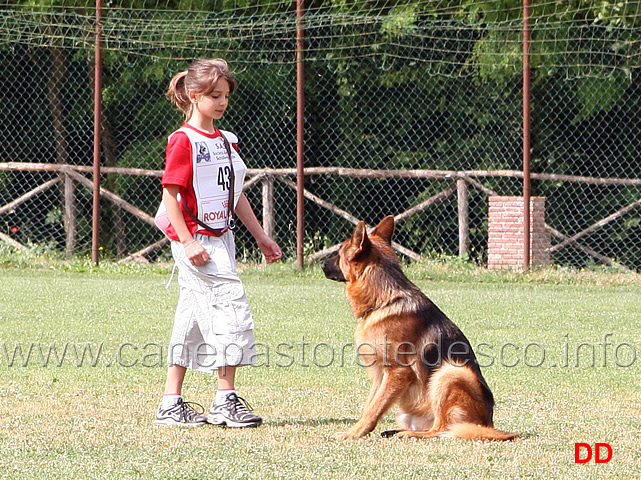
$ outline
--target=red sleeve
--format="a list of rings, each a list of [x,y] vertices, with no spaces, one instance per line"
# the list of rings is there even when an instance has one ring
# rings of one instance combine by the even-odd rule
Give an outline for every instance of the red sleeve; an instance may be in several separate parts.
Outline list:
[[[186,188],[192,184],[192,160],[191,143],[187,135],[183,132],[176,132],[169,139],[166,152],[165,167],[161,182],[163,186],[170,185],[177,185]]]
[[[184,201],[188,203],[192,211],[197,211],[192,179],[192,158],[191,143],[188,136],[183,132],[177,132],[169,137],[166,153],[165,167],[161,181],[163,187],[170,185],[176,185],[181,187],[180,191]],[[193,235],[198,229],[197,224],[187,215],[181,202],[181,209],[188,229]],[[178,241],[179,239],[172,225],[169,225],[166,234],[170,239]]]

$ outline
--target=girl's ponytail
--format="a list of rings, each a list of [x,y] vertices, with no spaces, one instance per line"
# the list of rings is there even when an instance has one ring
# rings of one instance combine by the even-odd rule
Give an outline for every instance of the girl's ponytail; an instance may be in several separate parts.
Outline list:
[[[190,116],[192,108],[192,103],[187,90],[185,82],[188,71],[186,70],[177,74],[171,79],[166,95],[170,101],[176,105],[180,110],[184,112],[187,118]]]

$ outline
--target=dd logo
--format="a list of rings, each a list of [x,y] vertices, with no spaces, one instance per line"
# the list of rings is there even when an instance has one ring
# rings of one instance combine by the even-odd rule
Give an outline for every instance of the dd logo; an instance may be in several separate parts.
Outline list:
[[[612,459],[613,451],[610,445],[606,443],[595,443],[593,451],[592,447],[586,443],[575,443],[575,463],[588,463],[592,458],[594,451],[594,463],[607,463]],[[607,451],[606,455],[602,457],[602,451],[603,449]]]

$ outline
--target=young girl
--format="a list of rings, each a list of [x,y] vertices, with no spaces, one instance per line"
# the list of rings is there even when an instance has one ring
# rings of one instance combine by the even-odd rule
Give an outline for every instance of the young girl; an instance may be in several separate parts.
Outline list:
[[[282,258],[282,250],[263,230],[242,190],[246,168],[236,149],[237,138],[234,134],[219,131],[213,123],[225,114],[230,94],[236,89],[236,82],[223,59],[198,60],[171,80],[167,95],[185,114],[186,123],[169,137],[164,174],[162,178],[163,200],[170,224],[166,232],[171,240],[172,254],[179,269],[180,293],[169,347],[168,366],[164,395],[157,412],[155,424],[165,425],[200,426],[209,423],[234,427],[258,426],[262,420],[236,392],[234,383],[237,366],[255,363],[255,343],[252,318],[243,286],[236,272],[232,211],[253,235],[268,264]],[[187,368],[208,373],[218,372],[218,389],[207,415],[198,414],[180,395]],[[229,204],[232,193],[235,209]]]

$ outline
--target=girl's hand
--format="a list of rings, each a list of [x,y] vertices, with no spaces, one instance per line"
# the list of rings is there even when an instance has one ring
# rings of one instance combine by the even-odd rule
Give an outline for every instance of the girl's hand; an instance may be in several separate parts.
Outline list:
[[[278,244],[269,237],[265,236],[258,241],[257,242],[258,246],[265,258],[267,263],[269,264],[279,260],[282,258],[282,251]]]
[[[193,266],[200,266],[204,264],[211,259],[207,252],[199,242],[194,239],[184,244],[185,252],[187,257]]]

